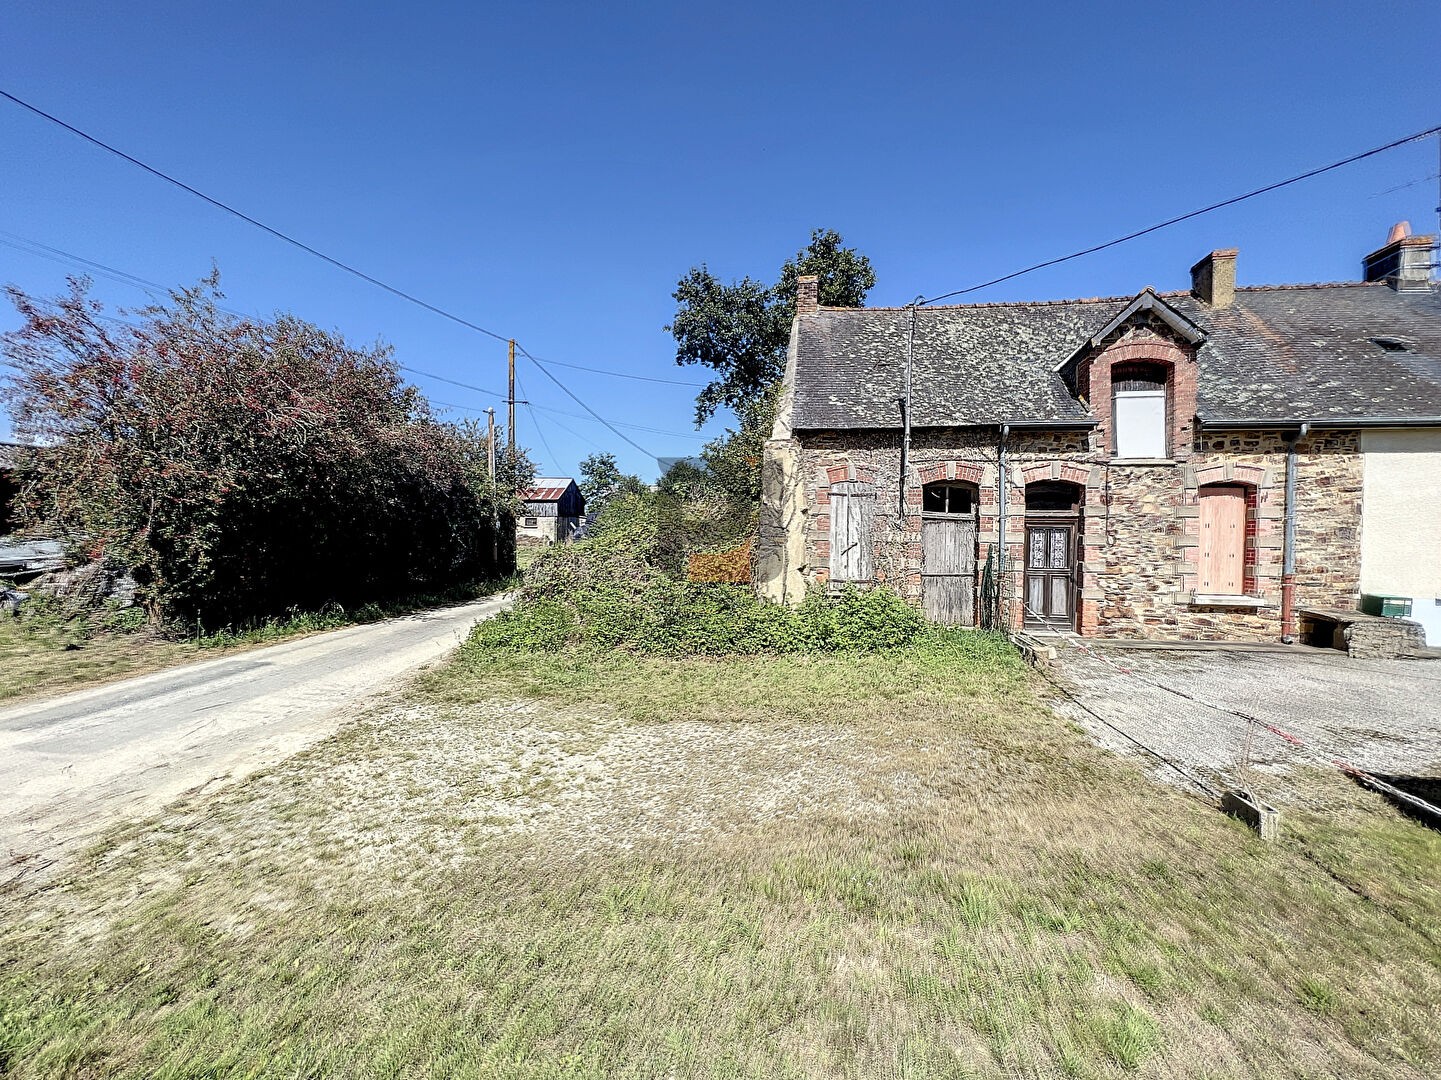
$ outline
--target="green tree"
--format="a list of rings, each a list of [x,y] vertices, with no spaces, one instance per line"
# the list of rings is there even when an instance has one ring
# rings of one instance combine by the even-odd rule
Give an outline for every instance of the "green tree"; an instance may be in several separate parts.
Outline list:
[[[695,417],[699,427],[724,406],[738,413],[783,375],[790,326],[794,313],[798,277],[808,274],[819,276],[819,302],[826,306],[861,307],[876,278],[868,257],[847,246],[835,230],[816,229],[807,246],[783,264],[774,286],[747,277],[729,284],[719,281],[704,264],[690,269],[679,281],[673,296],[677,303],[676,316],[665,329],[677,340],[676,364],[708,366],[717,376],[697,396]]]
[[[622,473],[613,454],[609,453],[595,453],[581,461],[579,487],[585,500],[588,514],[599,514],[616,497],[623,494],[633,494],[645,491],[646,486],[637,475]]]
[[[781,393],[781,384],[776,380],[741,405],[737,412],[738,425],[705,445],[701,455],[709,478],[734,506],[753,508],[759,504],[761,493],[761,464],[766,440],[770,438]]]

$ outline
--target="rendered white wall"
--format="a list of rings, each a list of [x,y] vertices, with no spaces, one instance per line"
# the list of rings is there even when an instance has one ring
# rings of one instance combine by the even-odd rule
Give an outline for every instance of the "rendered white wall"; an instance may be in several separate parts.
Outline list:
[[[1441,429],[1396,429],[1362,433],[1363,483],[1361,591],[1412,598],[1412,618],[1425,627],[1428,644],[1441,646],[1441,535]]]

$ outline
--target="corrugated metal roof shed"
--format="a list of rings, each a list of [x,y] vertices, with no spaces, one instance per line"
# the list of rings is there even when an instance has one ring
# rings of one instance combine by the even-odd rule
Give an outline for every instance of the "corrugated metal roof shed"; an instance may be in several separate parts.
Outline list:
[[[538,477],[533,487],[520,492],[519,496],[522,501],[529,502],[553,502],[561,500],[571,485],[575,483],[574,479],[563,477]]]

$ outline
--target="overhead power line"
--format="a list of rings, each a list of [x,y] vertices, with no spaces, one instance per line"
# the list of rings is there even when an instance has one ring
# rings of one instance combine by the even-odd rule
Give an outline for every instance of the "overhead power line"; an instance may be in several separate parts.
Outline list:
[[[113,155],[292,246],[316,257],[341,270],[396,296],[442,317],[499,341],[505,342],[508,338],[391,285],[280,230],[275,228],[88,133],[4,90],[0,90],[0,96],[53,123]]]
[[[1291,177],[1180,215],[1103,243],[1059,257],[1047,260],[978,284],[918,301],[922,306],[978,291],[1044,269],[1108,249],[1177,224],[1335,170],[1388,151],[1441,133],[1441,126],[1436,126]]]
[[[517,345],[518,350],[569,397],[619,438],[648,457],[657,458],[658,456],[645,448],[625,434],[616,426],[601,416],[567,387],[539,361],[526,350]]]
[[[699,382],[633,374],[548,359],[543,362],[553,366],[558,366],[632,380],[666,384],[697,388],[702,388],[708,384]]]
[[[705,442],[709,441],[708,437],[695,434],[662,429],[615,420],[608,420],[593,413],[576,413],[525,401],[517,403],[529,405],[546,413],[574,418],[667,436]],[[442,376],[406,365],[400,365],[401,369],[415,375],[444,382],[450,385],[506,400],[506,395],[498,391]],[[484,411],[472,406],[450,403],[451,407]],[[524,353],[518,345],[518,351]]]
[[[25,253],[64,264],[68,264],[87,273],[95,273],[122,284],[128,285],[149,293],[153,290],[163,293],[168,291],[160,284],[101,263],[5,230],[0,230],[0,244]]]
[[[399,365],[403,371],[416,375],[497,398],[503,401],[507,399],[506,394],[442,376],[405,365]]]
[[[87,273],[96,273],[122,284],[136,288],[150,295],[154,292],[167,293],[169,289],[159,283],[61,248],[55,247],[6,230],[0,230],[0,244],[25,253],[75,267]],[[443,376],[401,363],[400,369],[409,373],[503,400],[507,397],[502,392]],[[618,426],[673,437],[707,441],[702,436],[616,421],[608,421]],[[589,420],[590,416],[523,402],[527,406],[547,412]],[[128,326],[137,324],[109,316],[101,316],[109,321]],[[597,446],[593,441],[563,425],[555,425]],[[222,307],[221,311],[239,318],[248,318],[243,313]],[[474,408],[452,404],[448,407]]]
[[[85,131],[1,88],[0,96],[109,153],[296,248],[397,297],[462,326],[499,341],[509,341],[509,336],[489,329],[363,271],[340,259],[324,252],[277,228],[272,226]],[[648,376],[555,361],[546,361],[557,365],[620,378],[701,388],[702,383]]]

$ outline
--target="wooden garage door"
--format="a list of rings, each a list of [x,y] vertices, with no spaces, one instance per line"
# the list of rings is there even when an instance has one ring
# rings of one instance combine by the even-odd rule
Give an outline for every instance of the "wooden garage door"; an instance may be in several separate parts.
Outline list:
[[[1210,595],[1241,596],[1244,592],[1244,561],[1246,505],[1246,488],[1234,485],[1213,485],[1200,490],[1200,548],[1197,592]]]

